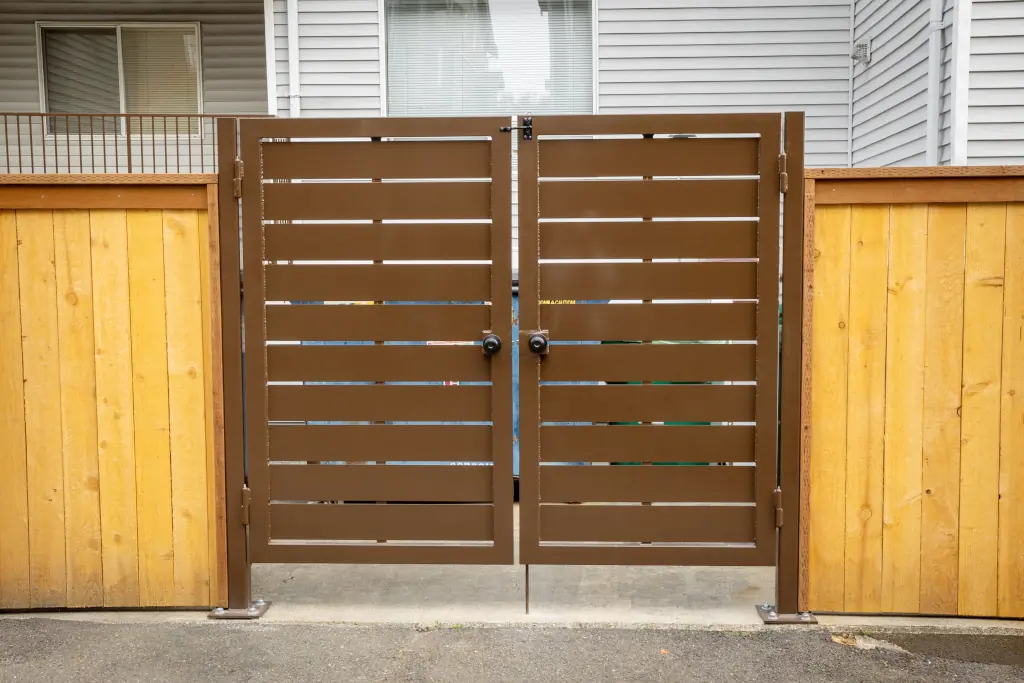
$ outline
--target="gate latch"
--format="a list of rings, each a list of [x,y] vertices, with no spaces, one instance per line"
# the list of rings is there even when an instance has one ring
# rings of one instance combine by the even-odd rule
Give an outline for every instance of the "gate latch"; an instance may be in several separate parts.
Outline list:
[[[500,128],[500,132],[510,132],[514,130],[523,130],[523,140],[533,140],[533,121],[532,117],[524,117],[521,119],[522,125],[520,126],[506,126]]]

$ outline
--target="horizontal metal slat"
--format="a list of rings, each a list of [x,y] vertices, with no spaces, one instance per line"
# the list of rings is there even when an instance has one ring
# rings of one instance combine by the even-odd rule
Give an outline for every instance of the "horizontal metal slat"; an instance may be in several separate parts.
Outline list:
[[[489,260],[491,256],[490,235],[492,227],[488,224],[389,224],[360,225],[346,224],[269,224],[264,227],[264,252],[266,260]]]
[[[359,183],[331,183],[263,184],[263,219],[268,220],[365,220],[468,219],[488,219],[491,213],[490,184],[485,182],[435,182]]]
[[[480,386],[336,385],[273,385],[268,387],[268,419],[278,421],[491,421],[491,387]]]
[[[491,359],[483,353],[480,346],[341,346],[315,346],[273,345],[267,347],[267,372],[269,381],[487,381],[491,379]]]
[[[340,138],[375,137],[448,138],[461,136],[466,137],[492,137],[500,134],[500,127],[509,125],[509,116],[497,117],[445,117],[423,118],[414,117],[320,118],[305,118],[301,120],[284,118],[263,118],[241,119],[240,124],[242,137],[255,136],[261,138]]]
[[[754,543],[755,510],[751,507],[729,506],[608,506],[586,505],[543,505],[539,512],[540,541],[583,542],[635,542]]]
[[[465,341],[479,340],[482,331],[491,327],[491,307],[487,305],[408,305],[278,305],[266,307],[266,335],[268,340],[285,341]]]
[[[624,181],[603,180],[599,181],[580,181],[540,182],[539,187],[539,218],[578,218],[735,217],[749,217],[758,215],[758,182],[754,180],[634,180]]]
[[[429,265],[367,264],[360,265],[265,265],[265,288],[267,301],[381,301],[385,300],[414,301],[485,301],[490,299],[491,265]]]
[[[308,425],[269,425],[269,460],[274,461],[433,461],[488,462],[492,460],[492,440],[491,427],[484,425]]]
[[[493,501],[492,467],[478,465],[321,465],[306,464],[302,465],[270,465],[270,500],[289,501],[354,501],[449,502],[453,503],[474,502],[488,502]]]
[[[689,341],[694,340],[754,340],[756,336],[756,303],[724,303],[706,304],[700,303],[647,305],[639,304],[540,304],[541,327],[548,330],[553,340],[596,340],[615,341],[635,339]]]
[[[750,222],[704,222],[658,221],[652,222],[630,221],[626,222],[561,222],[540,224],[540,258],[551,259],[688,258],[716,259],[757,257],[757,224]]]
[[[782,115],[777,113],[741,113],[737,114],[655,114],[623,116],[619,115],[562,115],[534,117],[534,135],[610,135],[633,134],[753,134],[770,130],[777,131],[781,129]]]
[[[700,263],[548,263],[540,265],[540,296],[544,300],[634,299],[757,299],[757,264],[752,262],[704,262]]]
[[[706,503],[753,503],[755,498],[754,481],[755,469],[750,466],[649,466],[636,465],[614,466],[595,466],[549,465],[540,468],[539,481],[540,501],[564,503],[577,502],[683,502]]]
[[[540,419],[546,422],[744,422],[754,420],[755,387],[750,385],[617,385],[608,386],[548,385],[540,387]]]
[[[657,425],[578,425],[574,426],[540,426],[540,461],[547,462],[753,462],[755,454],[755,428],[750,426]]]
[[[539,176],[544,177],[657,176],[709,176],[758,175],[758,140],[754,138],[710,139],[651,138],[644,139],[543,140],[539,142]]]
[[[558,345],[550,347],[550,351],[541,364],[541,381],[547,381],[730,381],[755,380],[755,345],[699,344],[617,344],[613,345]]]
[[[459,504],[447,505],[413,504],[409,505],[393,505],[271,504],[269,513],[270,535],[272,541],[276,539],[339,540],[364,541],[384,540],[407,541],[454,541],[493,540],[493,507],[489,505]]]
[[[445,178],[490,178],[490,141],[455,140],[451,141],[390,141],[283,142],[271,142],[262,144],[263,177],[267,179],[326,179]]]

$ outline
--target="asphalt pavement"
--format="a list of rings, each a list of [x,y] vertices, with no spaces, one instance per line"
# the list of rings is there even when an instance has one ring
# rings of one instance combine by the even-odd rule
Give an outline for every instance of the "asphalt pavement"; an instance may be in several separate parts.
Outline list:
[[[1024,678],[1024,635],[879,632],[846,635],[821,627],[786,627],[734,630],[517,626],[504,627],[356,625],[321,623],[209,622],[196,619],[122,623],[43,618],[0,619],[0,681],[26,683],[141,681],[148,683],[179,682],[390,681],[456,683],[508,682],[515,683],[557,682],[564,683],[719,681],[756,682],[907,681],[1021,682]]]

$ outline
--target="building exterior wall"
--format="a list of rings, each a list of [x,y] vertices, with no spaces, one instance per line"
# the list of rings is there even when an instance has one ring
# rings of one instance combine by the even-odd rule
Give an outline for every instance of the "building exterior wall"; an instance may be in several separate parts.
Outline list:
[[[867,65],[858,64],[854,67],[853,96],[852,166],[925,165],[927,132],[929,0],[856,0],[855,5],[854,28],[854,42],[871,41],[871,59]]]
[[[208,114],[267,113],[265,42],[263,28],[263,3],[259,0],[195,0],[169,3],[158,0],[133,0],[60,2],[56,0],[4,0],[0,5],[0,111],[39,112],[41,108],[35,22],[39,21],[58,22],[200,22],[201,55],[203,94],[203,112]]]
[[[1024,0],[974,0],[971,10],[970,71],[968,98],[967,163],[973,165],[1024,164]]]

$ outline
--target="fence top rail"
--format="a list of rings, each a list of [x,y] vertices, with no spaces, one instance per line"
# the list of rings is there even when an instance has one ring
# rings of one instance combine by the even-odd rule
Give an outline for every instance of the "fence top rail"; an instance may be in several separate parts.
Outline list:
[[[58,174],[0,174],[0,186],[5,185],[202,185],[218,183],[218,175],[214,173],[181,174],[165,173],[102,173],[94,174],[72,173],[60,173]]]
[[[852,168],[809,168],[805,170],[805,179],[830,180],[898,179],[957,178],[1002,177],[1024,176],[1024,166],[938,166],[904,167]]]

